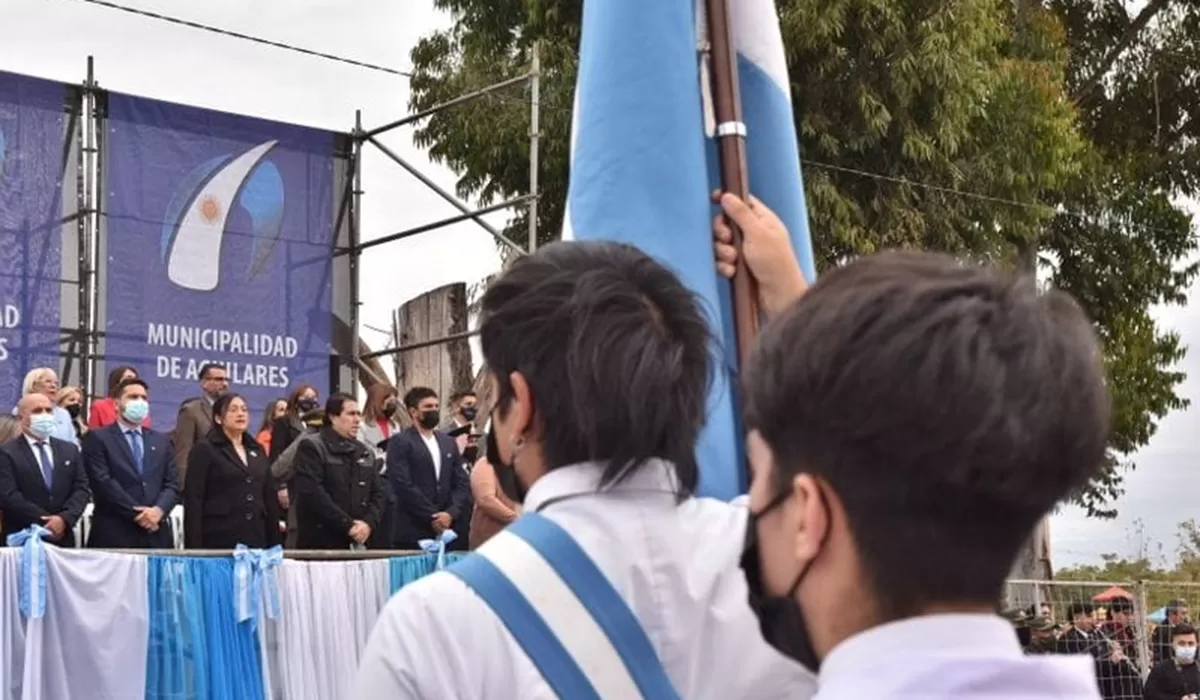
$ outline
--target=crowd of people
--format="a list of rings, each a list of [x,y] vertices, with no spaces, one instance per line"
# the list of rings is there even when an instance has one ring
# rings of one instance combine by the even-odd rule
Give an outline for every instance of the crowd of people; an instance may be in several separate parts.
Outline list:
[[[182,497],[187,545],[206,548],[284,544],[307,548],[417,547],[423,539],[476,548],[470,557],[403,587],[383,609],[360,660],[354,697],[427,698],[923,698],[1100,698],[1098,664],[1136,663],[1119,635],[1101,636],[1088,609],[1071,610],[1071,624],[1044,654],[1045,623],[1030,626],[1028,650],[996,611],[1010,566],[1040,520],[1102,469],[1112,415],[1100,347],[1091,323],[1071,297],[1001,270],[925,253],[889,252],[849,261],[808,287],[779,219],[759,202],[725,194],[714,227],[716,270],[731,277],[741,262],[753,275],[765,325],[739,375],[749,490],[732,504],[695,496],[701,474],[696,451],[706,422],[716,343],[701,302],[669,268],[632,246],[597,242],[555,242],[515,261],[487,290],[481,302],[480,337],[493,403],[480,436],[477,398],[468,391],[452,397],[448,412],[429,388],[372,387],[364,401],[300,386],[253,429],[249,408],[217,364],[200,373],[200,395],[181,406],[172,436],[150,427],[149,386],[131,367],[114,370],[107,407],[81,427],[48,369],[31,371],[16,412],[19,427],[0,453],[0,500],[6,533],[39,523],[61,544],[91,499],[94,512],[88,547],[163,547],[171,524],[163,517]],[[1170,655],[1152,669],[1143,691],[1162,686],[1173,699],[1193,696],[1195,631],[1178,617],[1166,630]],[[735,249],[733,223],[745,240]]]
[[[422,540],[444,540],[448,551],[476,546],[517,517],[521,509],[498,489],[493,469],[478,456],[477,397],[471,390],[455,393],[444,413],[437,393],[426,387],[412,387],[402,398],[392,385],[373,384],[362,407],[352,394],[334,393],[322,402],[316,387],[301,384],[287,397],[269,402],[257,423],[245,398],[230,388],[226,367],[212,362],[199,371],[199,394],[181,404],[171,432],[155,431],[149,411],[151,386],[132,366],[115,367],[108,376],[108,395],[93,402],[84,421],[81,391],[60,385],[54,369],[40,368],[28,372],[17,408],[0,423],[0,528],[6,536],[37,523],[49,531],[46,539],[58,545],[128,549],[172,547],[176,537],[167,514],[182,504],[184,547],[195,549],[265,548],[278,544],[305,549],[419,549]],[[90,501],[92,507],[86,542],[76,542],[74,532]]]
[[[1138,632],[1146,627],[1137,623],[1133,599],[1119,596],[1098,605],[1088,602],[1073,603],[1066,608],[1064,621],[1057,623],[1052,605],[1044,604],[1035,609],[1006,611],[1006,616],[1011,620],[1026,653],[1036,655],[1088,655],[1093,658],[1101,696],[1105,700],[1195,700],[1200,697],[1200,669],[1197,665],[1197,630],[1191,623],[1187,600],[1173,599],[1164,608],[1165,619],[1147,634]]]

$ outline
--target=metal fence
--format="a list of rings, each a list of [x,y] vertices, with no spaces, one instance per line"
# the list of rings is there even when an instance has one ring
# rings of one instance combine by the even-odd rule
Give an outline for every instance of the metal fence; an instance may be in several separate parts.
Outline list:
[[[1090,651],[1103,663],[1130,663],[1142,680],[1146,678],[1154,664],[1170,653],[1169,640],[1159,628],[1167,624],[1167,607],[1174,602],[1200,604],[1200,583],[1181,581],[1053,581],[1011,580],[1007,583],[1003,605],[1006,610],[1024,612],[1026,619],[1045,616],[1055,623],[1053,633],[1059,652],[1070,646],[1066,636],[1073,625],[1072,615],[1082,609],[1087,627],[1087,610],[1091,611],[1092,624],[1101,634],[1088,631],[1093,640],[1087,648],[1069,648],[1065,651]],[[1104,694],[1106,698],[1122,700],[1142,697],[1141,688],[1129,688]]]

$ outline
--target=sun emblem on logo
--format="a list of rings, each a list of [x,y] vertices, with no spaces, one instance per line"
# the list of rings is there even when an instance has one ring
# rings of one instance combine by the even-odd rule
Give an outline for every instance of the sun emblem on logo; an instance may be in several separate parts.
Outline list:
[[[208,195],[200,202],[199,212],[203,219],[210,224],[219,220],[221,213],[221,208],[220,204],[214,196]]]

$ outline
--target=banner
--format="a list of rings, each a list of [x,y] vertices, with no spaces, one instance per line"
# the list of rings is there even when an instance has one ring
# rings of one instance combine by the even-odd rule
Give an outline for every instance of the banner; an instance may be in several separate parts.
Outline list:
[[[62,192],[67,123],[67,87],[61,84],[0,72],[0,407],[6,410],[19,399],[24,374],[40,365],[58,369],[62,313]]]
[[[171,429],[182,401],[200,394],[198,372],[205,362],[222,362],[230,373],[231,389],[246,397],[257,421],[264,406],[306,382],[326,395],[329,382],[331,279],[334,233],[334,133],[116,94],[108,97],[106,166],[107,228],[104,237],[104,354],[107,367],[131,364],[148,380],[155,428]]]

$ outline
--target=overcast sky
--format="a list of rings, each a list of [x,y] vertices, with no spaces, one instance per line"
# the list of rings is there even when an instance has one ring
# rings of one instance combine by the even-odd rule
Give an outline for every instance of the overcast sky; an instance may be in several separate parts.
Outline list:
[[[98,80],[104,88],[166,100],[346,132],[353,126],[355,109],[362,109],[367,127],[405,116],[409,90],[405,78],[306,56],[128,14],[76,0],[3,0],[5,31],[0,46],[0,69],[73,83],[83,80],[87,55],[95,56]],[[431,0],[357,0],[291,0],[267,3],[242,0],[120,0],[124,4],[398,69],[409,68],[408,53],[420,36],[447,24],[448,19],[433,10]],[[1133,554],[1140,545],[1130,536],[1135,520],[1143,520],[1148,537],[1173,548],[1176,522],[1197,516],[1192,471],[1200,462],[1200,444],[1193,438],[1199,409],[1168,416],[1151,444],[1135,457],[1140,467],[1126,477],[1127,494],[1117,505],[1121,516],[1110,523],[1088,520],[1071,508],[1055,517],[1052,532],[1056,566],[1095,560],[1103,553]],[[387,329],[392,308],[407,299],[453,281],[477,282],[498,269],[499,259],[489,236],[472,224],[463,224],[376,248],[362,260],[363,337],[376,348],[387,339],[368,327]],[[364,158],[363,240],[456,215],[457,211],[370,148]],[[454,174],[432,164],[411,143],[410,129],[389,133],[382,139],[445,188],[453,188]],[[1200,345],[1200,307],[1159,309],[1159,318],[1192,345]],[[1182,369],[1196,376],[1183,386],[1183,395],[1200,405],[1200,351],[1185,361]]]

